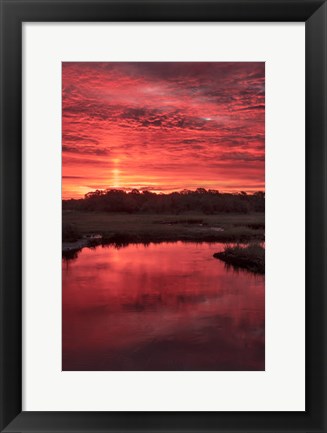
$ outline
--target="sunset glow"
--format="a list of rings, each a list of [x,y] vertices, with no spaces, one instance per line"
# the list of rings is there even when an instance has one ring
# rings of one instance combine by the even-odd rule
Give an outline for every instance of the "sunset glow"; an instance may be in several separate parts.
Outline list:
[[[63,199],[80,198],[90,191],[110,188],[147,190],[166,193],[177,190],[203,188],[231,192],[264,190],[265,104],[265,63],[242,62],[196,63],[127,63],[107,63],[65,62],[62,66],[62,143]]]

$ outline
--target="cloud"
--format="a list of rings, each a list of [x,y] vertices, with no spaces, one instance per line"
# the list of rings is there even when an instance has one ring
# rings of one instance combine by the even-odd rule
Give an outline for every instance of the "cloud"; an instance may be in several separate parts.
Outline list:
[[[265,110],[265,105],[261,104],[262,105],[250,105],[246,107],[242,107],[238,109],[240,110],[246,110],[244,111],[253,110]]]
[[[93,155],[102,156],[107,155],[110,153],[110,149],[93,146],[74,146],[62,145],[62,151],[65,152],[79,154]]]
[[[223,153],[220,157],[221,160],[230,161],[263,161],[266,159],[265,158],[264,154],[257,154],[242,152],[230,152],[228,153]]]
[[[97,139],[91,138],[87,136],[70,134],[68,133],[64,133],[62,136],[62,141],[65,142],[70,141],[68,142],[81,143],[89,143],[98,144],[99,142]]]
[[[218,189],[232,185],[262,186],[264,182],[265,112],[265,66],[263,62],[64,62],[62,66],[62,93],[63,167],[68,192],[86,185],[118,186],[124,188],[130,185],[145,187],[149,184],[158,190],[166,190],[168,185],[173,185],[178,189],[189,188],[197,183]],[[79,175],[86,181],[80,186]]]

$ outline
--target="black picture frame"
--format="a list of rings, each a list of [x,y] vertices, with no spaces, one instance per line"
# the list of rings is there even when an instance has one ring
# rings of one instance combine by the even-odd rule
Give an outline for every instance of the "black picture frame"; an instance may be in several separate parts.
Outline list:
[[[170,0],[164,1],[56,0],[1,0],[1,173],[1,249],[0,253],[1,275],[1,316],[0,389],[1,411],[0,426],[1,432],[158,432],[288,432],[326,432],[327,396],[327,357],[326,326],[327,322],[326,269],[326,117],[326,64],[327,6],[325,0]],[[198,21],[305,22],[306,34],[306,192],[306,334],[306,412],[22,412],[22,180],[22,22],[32,22],[163,21]]]

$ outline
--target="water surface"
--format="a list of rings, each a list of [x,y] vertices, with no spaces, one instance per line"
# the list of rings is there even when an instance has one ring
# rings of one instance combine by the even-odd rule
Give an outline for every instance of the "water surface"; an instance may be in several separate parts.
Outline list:
[[[264,370],[264,277],[241,271],[237,272],[211,256],[224,248],[222,243],[189,243],[175,242],[145,245],[137,244],[118,249],[111,246],[83,249],[75,260],[63,261],[62,273],[63,325],[63,370]]]

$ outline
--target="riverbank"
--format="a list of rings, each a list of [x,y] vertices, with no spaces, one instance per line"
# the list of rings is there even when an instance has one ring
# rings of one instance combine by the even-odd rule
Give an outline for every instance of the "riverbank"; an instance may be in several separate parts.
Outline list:
[[[164,214],[126,214],[95,212],[63,211],[63,253],[69,253],[77,251],[86,246],[91,246],[101,244],[113,244],[119,246],[131,243],[150,243],[182,241],[189,242],[248,242],[264,240],[264,213],[207,215],[191,213],[178,215]]]
[[[227,264],[232,266],[236,268],[242,268],[255,273],[261,274],[265,274],[265,249],[258,244],[250,244],[246,246],[240,246],[238,245],[233,247],[229,246],[225,247],[224,251],[220,252],[214,254],[213,257],[217,258],[223,261]]]

